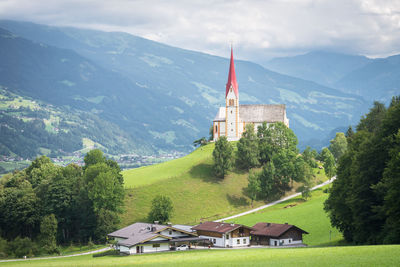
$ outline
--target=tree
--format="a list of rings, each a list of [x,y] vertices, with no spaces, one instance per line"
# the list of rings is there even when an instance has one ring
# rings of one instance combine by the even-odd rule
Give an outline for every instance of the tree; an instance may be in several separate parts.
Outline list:
[[[248,124],[245,131],[237,144],[237,159],[238,165],[242,168],[247,170],[256,166],[259,164],[258,158],[259,154],[258,149],[258,142],[257,137],[254,130],[254,126],[252,124]]]
[[[173,206],[172,202],[170,198],[166,196],[158,195],[152,201],[152,205],[151,210],[148,215],[148,220],[151,222],[157,221],[161,224],[169,222],[170,218],[172,215],[173,210]]]
[[[209,137],[208,141],[212,141],[214,138],[214,129],[213,125],[211,125],[209,131]]]
[[[205,137],[201,137],[203,138],[198,139],[193,142],[193,144],[195,147],[199,146],[203,146],[207,144],[207,141]]]
[[[249,196],[251,199],[251,206],[253,206],[253,201],[257,199],[257,195],[260,194],[261,190],[261,187],[259,178],[257,174],[253,172],[250,172],[248,178],[248,185],[247,189]]]
[[[85,155],[84,160],[85,164],[84,169],[88,168],[89,166],[94,165],[100,163],[104,163],[106,162],[106,158],[104,156],[102,151],[98,149],[95,149],[90,151]]]
[[[55,252],[57,249],[56,237],[57,231],[57,220],[54,214],[51,214],[44,217],[43,218],[40,225],[40,242],[42,247],[46,252],[51,253]]]
[[[123,205],[124,193],[123,185],[119,182],[118,176],[114,169],[110,168],[107,164],[103,163],[99,163],[88,167],[85,172],[85,178],[87,183],[88,197],[92,202],[95,213],[101,209],[105,209],[113,211],[120,211],[120,207]]]
[[[315,159],[315,154],[316,153],[315,149],[313,153],[311,149],[308,145],[304,151],[303,150],[302,156],[304,160],[311,168],[315,168],[319,166],[318,165]]]
[[[304,200],[308,200],[311,196],[310,184],[308,183],[304,183],[303,185],[299,187],[298,192],[301,192],[302,196],[302,197]]]
[[[213,152],[214,166],[214,171],[217,176],[220,177],[224,178],[228,170],[230,170],[232,166],[233,162],[233,148],[231,144],[230,144],[225,136],[221,136],[215,143],[215,147]]]
[[[261,164],[265,164],[267,162],[272,158],[273,154],[277,153],[282,150],[288,150],[297,153],[297,147],[298,141],[296,136],[293,131],[284,124],[282,122],[278,122],[271,125],[267,125],[266,121],[260,126],[258,128],[257,135],[259,139],[259,145],[258,143],[259,151],[259,160]]]
[[[260,174],[259,173],[258,178],[260,182],[261,193],[262,197],[267,199],[271,199],[278,195],[281,195],[282,193],[277,183],[279,182],[277,177],[276,174],[276,170],[273,161],[271,161],[264,165],[262,170]]]
[[[332,225],[338,228],[343,234],[347,241],[352,241],[359,244],[396,243],[400,242],[400,233],[399,229],[400,213],[399,205],[400,189],[399,177],[400,169],[400,102],[394,99],[387,110],[382,103],[375,102],[369,113],[362,117],[357,127],[357,132],[348,136],[348,150],[339,160],[337,178],[334,182],[329,196],[325,203],[325,209],[329,214]]]
[[[324,148],[321,153],[321,159],[324,163],[325,174],[326,174],[328,178],[330,178],[334,176],[336,172],[335,164],[335,160],[334,157],[328,148]]]
[[[336,161],[337,162],[340,157],[346,152],[347,148],[347,140],[344,134],[345,133],[338,132],[340,133],[336,133],[336,137],[330,141],[330,144],[329,149],[332,153]]]

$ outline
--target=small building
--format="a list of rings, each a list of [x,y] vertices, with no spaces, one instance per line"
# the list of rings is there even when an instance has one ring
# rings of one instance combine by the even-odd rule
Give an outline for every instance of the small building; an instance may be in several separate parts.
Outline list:
[[[177,227],[170,225],[161,225],[157,223],[152,224],[150,223],[142,223],[138,222],[111,233],[107,235],[117,240],[116,249],[125,254],[136,254],[152,252],[168,251],[179,245],[184,244],[190,245],[199,242],[209,240],[205,238],[199,238],[196,233],[191,230],[191,226],[177,225]]]
[[[208,238],[213,245],[219,247],[227,247],[250,246],[250,233],[253,229],[244,225],[218,222],[207,221],[196,226],[191,229],[196,231],[199,237]]]
[[[288,224],[264,223],[257,223],[252,227],[254,230],[250,232],[251,238],[251,244],[254,245],[282,246],[295,245],[299,245],[303,244],[303,240],[302,235],[309,233],[293,225]]]

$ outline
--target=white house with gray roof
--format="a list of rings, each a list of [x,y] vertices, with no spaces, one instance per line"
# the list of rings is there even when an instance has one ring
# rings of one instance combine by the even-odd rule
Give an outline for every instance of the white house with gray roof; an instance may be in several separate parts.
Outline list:
[[[265,105],[266,104],[248,105],[239,105],[239,94],[234,65],[233,50],[231,49],[230,69],[229,70],[228,81],[226,85],[226,103],[225,107],[220,107],[213,121],[214,141],[218,140],[220,136],[226,136],[229,141],[235,141],[240,139],[245,129],[246,125],[252,124],[257,132],[258,125],[259,127],[264,121],[268,124],[279,122],[283,123],[289,128],[289,120],[286,115],[286,107],[282,104],[275,105],[271,104]]]
[[[142,223],[138,222],[111,233],[107,236],[114,238],[117,242],[116,247],[121,253],[128,254],[136,254],[152,252],[167,251],[180,244],[190,244],[206,240],[206,239],[198,237],[196,232],[192,230],[190,226],[180,225],[173,226],[171,225],[161,225],[157,223],[152,224],[150,223]]]

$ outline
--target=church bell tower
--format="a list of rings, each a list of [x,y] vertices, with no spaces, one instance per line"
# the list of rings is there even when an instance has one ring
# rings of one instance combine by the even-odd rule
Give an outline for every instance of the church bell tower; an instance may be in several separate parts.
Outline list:
[[[229,71],[228,80],[226,86],[226,115],[225,132],[227,137],[229,141],[239,140],[240,136],[239,135],[239,101],[238,86],[236,78],[234,63],[233,54],[233,49],[231,48],[230,68]]]

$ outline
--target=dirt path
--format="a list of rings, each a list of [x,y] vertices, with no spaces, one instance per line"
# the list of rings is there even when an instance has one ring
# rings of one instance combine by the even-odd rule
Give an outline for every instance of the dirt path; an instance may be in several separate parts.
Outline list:
[[[270,207],[283,202],[287,200],[291,199],[300,195],[301,195],[301,193],[298,193],[291,195],[284,198],[270,203],[251,210],[238,214],[228,217],[217,220],[215,220],[215,222],[219,222],[233,219],[239,217],[256,212],[257,211]],[[311,190],[314,190],[322,187],[333,182],[336,178],[336,176],[335,176],[323,183],[313,187]]]
[[[1,260],[0,259],[0,263],[3,262],[8,262],[23,261],[36,260],[47,259],[51,259],[62,258],[78,256],[85,255],[93,254],[95,253],[107,251],[111,249],[110,247],[106,247],[106,248],[99,249],[91,251],[75,254],[60,256],[39,257],[34,258],[20,259]]]

